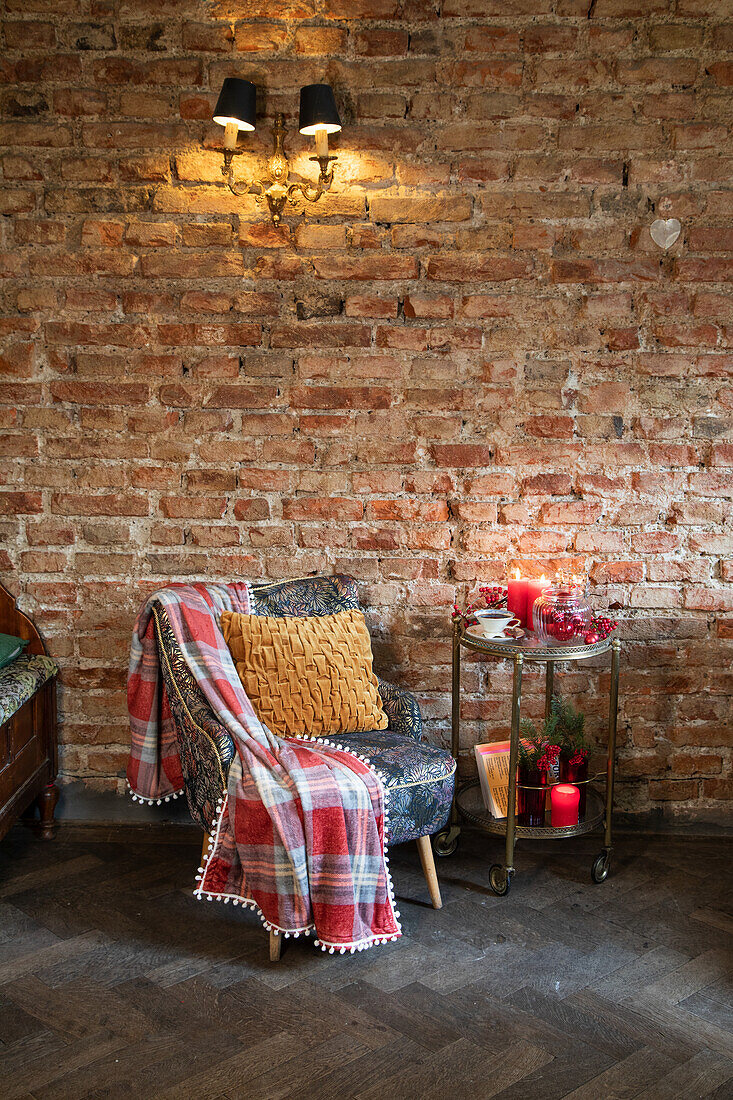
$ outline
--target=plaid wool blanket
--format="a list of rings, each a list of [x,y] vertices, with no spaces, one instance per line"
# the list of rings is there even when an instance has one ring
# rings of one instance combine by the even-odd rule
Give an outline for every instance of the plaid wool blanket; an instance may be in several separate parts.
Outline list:
[[[151,595],[138,615],[133,632],[128,681],[131,746],[127,775],[133,797],[157,803],[182,793],[184,786],[175,727],[160,668],[153,613],[154,604],[164,608],[186,662],[215,714],[232,735],[236,751],[212,828],[212,845],[197,878],[196,897],[248,905],[258,913],[267,929],[294,936],[315,930],[318,944],[326,951],[354,952],[401,936],[385,852],[385,794],[382,779],[364,758],[333,742],[277,737],[260,723],[242,686],[219,626],[221,611],[249,612],[249,589],[245,583],[171,585]]]

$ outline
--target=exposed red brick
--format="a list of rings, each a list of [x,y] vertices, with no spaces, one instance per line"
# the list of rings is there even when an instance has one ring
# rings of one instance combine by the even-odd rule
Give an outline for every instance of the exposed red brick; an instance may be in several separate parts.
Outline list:
[[[0,514],[9,515],[42,513],[43,507],[42,494],[38,492],[10,492],[0,491]]]
[[[532,272],[532,262],[518,257],[501,256],[495,257],[457,255],[459,256],[442,256],[428,259],[426,266],[427,278],[447,282],[501,282],[515,279],[528,278]]]
[[[368,326],[337,324],[309,324],[298,326],[285,326],[273,329],[271,333],[271,346],[275,348],[330,347],[338,348],[345,347],[370,347],[371,335]]]
[[[726,779],[718,778],[720,779],[703,779],[703,797],[713,799],[730,801],[733,797],[733,779],[728,778]]]
[[[470,467],[481,467],[493,464],[494,451],[490,445],[482,444],[437,444],[431,447],[431,452],[436,465],[440,466],[461,468]]]
[[[448,519],[448,508],[446,503],[436,502],[427,503],[405,500],[383,500],[370,502],[367,506],[368,517],[377,521],[394,520],[405,520],[425,522],[442,522]]]
[[[380,626],[383,671],[419,690],[430,738],[442,738],[449,719],[450,649],[445,607],[456,597],[474,599],[481,581],[500,582],[515,561],[532,576],[568,567],[590,572],[593,605],[623,604],[624,672],[619,791],[624,807],[692,817],[702,805],[723,817],[733,803],[729,717],[733,691],[725,648],[733,637],[733,443],[733,309],[730,298],[733,204],[729,189],[733,29],[702,0],[595,0],[592,20],[579,0],[444,0],[441,7],[423,0],[323,0],[286,0],[237,12],[218,2],[211,18],[169,2],[94,0],[83,32],[74,5],[58,0],[6,0],[0,131],[3,317],[0,323],[0,564],[32,605],[57,657],[73,659],[74,689],[62,695],[63,769],[120,790],[123,670],[132,618],[142,595],[171,576],[273,578],[340,568],[355,573]],[[331,192],[275,227],[251,195],[235,198],[221,180],[220,130],[210,116],[223,76],[240,74],[242,58],[269,75],[264,129],[241,138],[236,178],[262,176],[271,115],[297,109],[296,69],[349,89]],[[488,697],[479,696],[477,665],[467,662],[461,771],[469,771],[473,740],[504,732],[496,712],[509,676],[489,669]],[[602,731],[606,667],[560,674],[570,690],[582,691],[591,731]],[[646,205],[683,221],[683,234],[667,255],[651,241]],[[312,141],[290,132],[286,141],[295,176],[316,179]],[[149,30],[163,18],[162,50],[149,49]],[[541,698],[528,688],[527,711],[540,714]]]
[[[321,519],[347,521],[360,520],[363,515],[363,505],[358,501],[345,498],[333,497],[322,498],[306,497],[292,500],[282,500],[283,519],[302,520]]]
[[[685,780],[650,780],[649,785],[649,796],[652,801],[673,801],[678,802],[696,798],[698,794],[698,781],[693,779]]]

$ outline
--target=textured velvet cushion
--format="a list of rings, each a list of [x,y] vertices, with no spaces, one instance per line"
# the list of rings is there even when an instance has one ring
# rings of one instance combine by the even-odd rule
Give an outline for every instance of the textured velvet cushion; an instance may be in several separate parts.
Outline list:
[[[259,718],[272,732],[281,736],[305,735],[320,737],[386,728],[389,720],[382,709],[372,665],[371,643],[361,610],[348,610],[320,617],[264,616],[225,612],[221,615],[222,631],[245,690]]]
[[[339,611],[359,608],[357,585],[352,577],[342,574],[326,575],[265,583],[253,583],[251,587],[251,609],[254,614],[275,616],[282,615],[300,616],[307,615],[311,616],[333,614]],[[422,740],[422,725],[419,707],[415,697],[409,692],[378,677],[378,688],[383,708],[389,719],[389,728],[417,740]]]

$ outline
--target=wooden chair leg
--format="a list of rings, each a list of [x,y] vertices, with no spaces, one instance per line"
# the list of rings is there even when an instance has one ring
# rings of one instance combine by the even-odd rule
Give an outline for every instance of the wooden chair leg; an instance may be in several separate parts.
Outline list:
[[[423,872],[427,883],[433,908],[439,910],[442,906],[442,900],[434,860],[430,836],[426,835],[416,839]]]
[[[38,795],[37,802],[40,814],[40,819],[41,835],[43,839],[53,839],[55,828],[54,812],[59,796],[59,791],[53,781],[45,786],[42,792]]]
[[[201,858],[201,864],[203,867],[205,858],[208,854],[210,838],[209,834],[205,832],[204,834],[202,847]]]

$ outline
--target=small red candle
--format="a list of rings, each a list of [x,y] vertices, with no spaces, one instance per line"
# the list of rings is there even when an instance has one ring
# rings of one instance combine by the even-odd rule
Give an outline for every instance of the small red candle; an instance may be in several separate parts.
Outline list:
[[[527,626],[527,589],[528,583],[527,579],[521,577],[520,570],[516,567],[514,578],[509,577],[507,585],[507,609],[511,614],[519,619],[522,626]]]
[[[530,630],[534,630],[533,615],[533,606],[535,601],[551,584],[544,575],[539,579],[531,579],[527,581],[527,590],[526,625]]]
[[[580,792],[577,786],[569,784],[557,784],[551,787],[551,824],[554,829],[579,824],[579,808]]]

